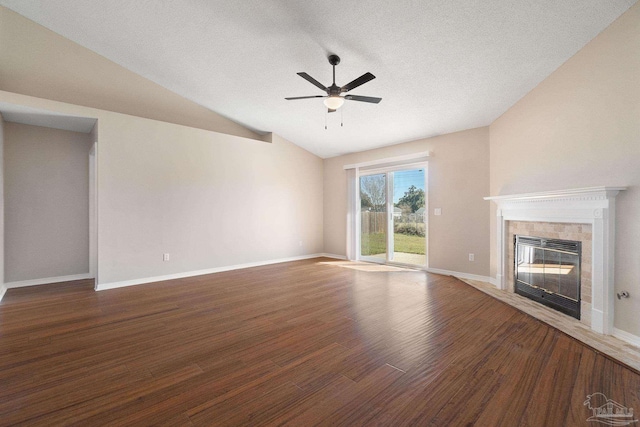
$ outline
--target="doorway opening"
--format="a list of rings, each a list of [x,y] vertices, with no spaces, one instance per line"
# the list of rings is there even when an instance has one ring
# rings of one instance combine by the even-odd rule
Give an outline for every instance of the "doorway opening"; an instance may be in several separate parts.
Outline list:
[[[97,118],[69,116],[23,106],[0,103],[0,124],[2,128],[0,149],[5,160],[0,166],[0,176],[4,182],[4,201],[0,214],[4,231],[0,240],[5,262],[0,271],[0,289],[8,289],[93,279],[97,276]]]

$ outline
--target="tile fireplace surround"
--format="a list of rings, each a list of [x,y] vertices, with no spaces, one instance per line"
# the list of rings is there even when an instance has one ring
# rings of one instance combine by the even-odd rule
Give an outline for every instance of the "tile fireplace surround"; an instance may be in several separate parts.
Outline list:
[[[583,241],[581,287],[581,322],[597,333],[608,335],[613,333],[614,302],[615,196],[627,187],[595,187],[578,189],[489,197],[484,198],[497,203],[497,225],[496,229],[497,255],[497,265],[496,288],[513,293],[513,234]]]

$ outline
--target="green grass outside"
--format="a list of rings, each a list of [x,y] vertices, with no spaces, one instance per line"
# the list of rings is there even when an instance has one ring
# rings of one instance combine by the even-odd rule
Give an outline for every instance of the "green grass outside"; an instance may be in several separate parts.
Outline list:
[[[425,238],[423,237],[394,233],[394,251],[397,252],[425,255]],[[363,256],[380,254],[386,252],[386,237],[384,233],[377,233],[373,234],[361,234],[361,253]]]

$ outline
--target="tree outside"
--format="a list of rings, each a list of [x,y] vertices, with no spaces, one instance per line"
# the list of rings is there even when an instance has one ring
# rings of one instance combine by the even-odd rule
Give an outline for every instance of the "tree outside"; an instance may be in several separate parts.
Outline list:
[[[383,212],[386,204],[386,188],[385,175],[379,174],[380,175],[361,176],[360,184],[361,208],[371,208],[372,211],[377,212]]]
[[[422,215],[418,215],[418,211],[425,206],[425,193],[423,189],[419,189],[415,185],[411,185],[394,206],[402,210],[402,215],[394,221],[394,233],[411,236],[425,237],[426,233],[424,219]]]
[[[415,185],[411,185],[402,197],[398,201],[395,206],[403,209],[403,213],[406,209],[409,213],[414,213],[421,208],[425,206],[425,193],[423,189],[418,189]]]

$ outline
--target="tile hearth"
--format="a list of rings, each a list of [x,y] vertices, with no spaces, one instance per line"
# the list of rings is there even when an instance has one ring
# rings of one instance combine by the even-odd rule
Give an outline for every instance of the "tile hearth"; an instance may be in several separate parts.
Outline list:
[[[498,289],[494,285],[484,282],[459,278],[463,282],[503,302],[516,308],[580,341],[598,351],[622,363],[635,370],[640,372],[640,348],[627,343],[613,336],[596,333],[591,328],[580,321],[514,293]]]
[[[495,230],[496,254],[496,275],[494,284],[460,279],[470,285],[550,325],[574,338],[640,372],[640,347],[631,339],[627,340],[622,331],[617,331],[614,325],[614,280],[616,219],[615,208],[616,196],[627,187],[591,187],[585,188],[484,197],[496,204],[496,226]],[[582,242],[581,305],[581,321],[513,292],[514,278],[513,234],[544,238],[569,240]]]

